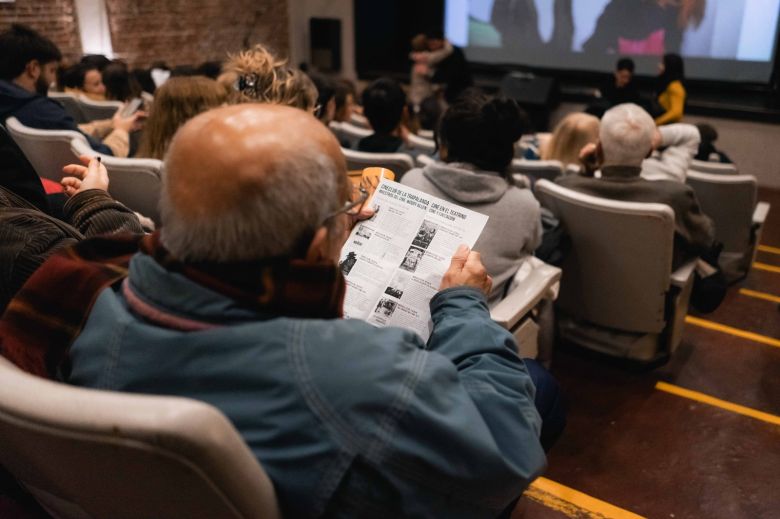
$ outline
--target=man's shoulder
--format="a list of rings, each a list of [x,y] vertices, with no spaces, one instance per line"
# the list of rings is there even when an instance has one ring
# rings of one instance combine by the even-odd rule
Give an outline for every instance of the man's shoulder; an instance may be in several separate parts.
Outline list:
[[[62,106],[57,102],[47,97],[38,95],[19,107],[9,115],[15,116],[24,124],[31,127],[41,129],[62,129],[77,130],[75,123]]]

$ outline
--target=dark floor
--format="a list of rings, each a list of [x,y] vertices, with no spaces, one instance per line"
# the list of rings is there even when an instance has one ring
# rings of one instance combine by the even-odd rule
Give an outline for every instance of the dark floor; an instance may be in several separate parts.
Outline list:
[[[650,518],[765,519],[780,518],[780,313],[779,301],[754,298],[739,291],[744,288],[780,298],[780,272],[753,269],[748,278],[732,287],[720,308],[702,319],[768,337],[771,344],[687,323],[681,346],[667,365],[647,372],[632,371],[577,352],[557,351],[553,370],[569,399],[569,422],[566,432],[550,454],[546,478],[578,492],[540,492],[533,485],[514,513],[514,519],[603,518],[645,517]],[[655,389],[659,380],[765,413],[767,421]],[[780,248],[780,191],[761,190],[759,198],[773,204],[762,240],[763,245]],[[780,267],[780,254],[760,250],[757,262]]]

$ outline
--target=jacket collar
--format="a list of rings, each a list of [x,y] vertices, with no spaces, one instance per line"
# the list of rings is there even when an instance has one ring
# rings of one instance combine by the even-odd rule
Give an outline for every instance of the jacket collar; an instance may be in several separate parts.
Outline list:
[[[601,178],[609,180],[622,180],[626,181],[639,179],[642,169],[642,167],[613,165],[611,166],[605,166],[601,168]]]

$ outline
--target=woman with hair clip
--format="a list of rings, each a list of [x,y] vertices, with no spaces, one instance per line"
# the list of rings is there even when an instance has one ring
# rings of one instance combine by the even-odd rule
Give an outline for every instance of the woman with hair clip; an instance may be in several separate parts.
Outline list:
[[[665,54],[659,66],[659,74],[656,87],[657,105],[654,111],[656,125],[658,126],[682,121],[684,113],[684,107],[687,94],[683,84],[684,78],[684,64],[681,56],[677,54]]]
[[[480,251],[485,268],[493,278],[493,288],[488,303],[493,304],[500,300],[524,258],[532,254],[540,243],[542,233],[539,204],[529,190],[515,185],[509,167],[514,154],[514,146],[524,130],[522,115],[516,101],[504,98],[491,98],[474,90],[468,90],[445,112],[440,124],[439,137],[440,162],[407,172],[403,177],[401,183],[489,216],[488,223],[473,249]]]
[[[573,113],[566,116],[555,128],[549,140],[542,146],[541,155],[541,160],[556,160],[562,162],[564,167],[572,165],[579,167],[580,163],[580,152],[584,146],[590,143],[596,144],[599,140],[600,123],[598,118],[592,115],[584,113]]]

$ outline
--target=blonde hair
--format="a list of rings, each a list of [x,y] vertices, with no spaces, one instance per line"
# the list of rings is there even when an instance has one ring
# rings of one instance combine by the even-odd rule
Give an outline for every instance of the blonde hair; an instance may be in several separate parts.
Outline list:
[[[173,77],[156,90],[154,100],[144,130],[136,157],[156,158],[162,160],[174,135],[180,126],[195,116],[212,108],[217,107],[227,102],[229,93],[224,87],[212,79],[202,76],[191,77]]]
[[[263,102],[291,106],[311,112],[315,108],[318,95],[316,87],[306,74],[301,71],[289,68],[286,61],[277,57],[266,48],[258,44],[251,49],[229,56],[218,82],[231,87],[234,92],[232,99],[233,103],[252,102]]]
[[[548,143],[543,147],[541,156],[542,160],[557,160],[565,164],[579,164],[579,152],[588,143],[597,143],[599,139],[599,119],[591,115],[583,113],[573,113],[565,117],[556,127]]]

